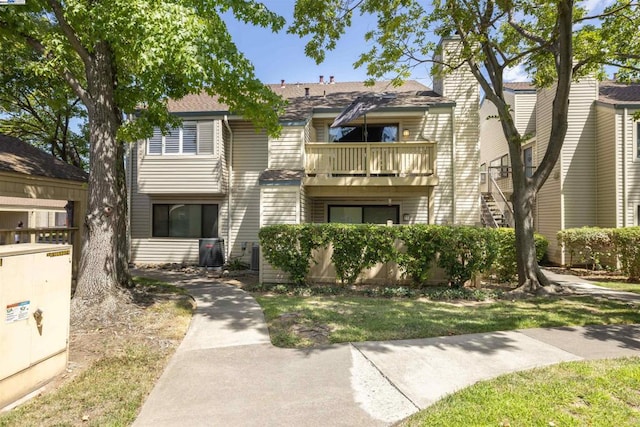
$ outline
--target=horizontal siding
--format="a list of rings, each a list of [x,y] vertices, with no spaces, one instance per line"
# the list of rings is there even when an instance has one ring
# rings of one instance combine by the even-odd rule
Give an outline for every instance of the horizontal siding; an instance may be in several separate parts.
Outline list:
[[[563,158],[560,158],[550,176],[540,190],[537,197],[537,208],[536,229],[548,239],[549,245],[547,253],[550,261],[559,264],[563,262],[562,255],[557,243],[557,232],[562,228],[561,207],[560,166]],[[536,157],[535,164],[539,164],[548,146],[551,124],[553,93],[555,87],[539,90],[537,99],[536,132],[537,148],[534,152]]]
[[[263,186],[260,191],[261,219],[261,226],[280,224],[298,224],[300,216],[300,189],[296,186]],[[287,275],[280,270],[273,268],[263,257],[261,260],[260,281],[270,283],[281,283],[288,280]]]
[[[455,186],[453,190],[455,194],[454,219],[455,224],[475,225],[480,223],[479,174],[479,89],[477,81],[468,69],[464,65],[444,79],[445,91],[444,95],[456,101],[455,113]]]
[[[137,160],[138,173],[137,180],[139,193],[154,194],[174,193],[181,194],[221,194],[227,191],[225,152],[222,123],[219,119],[214,121],[198,121],[203,125],[201,131],[209,124],[206,139],[213,139],[213,154],[185,155],[163,155],[159,156],[146,154],[146,141],[138,141]],[[198,137],[206,135],[202,132]]]
[[[436,224],[452,223],[453,219],[453,196],[452,141],[452,117],[450,108],[431,108],[424,118],[422,134],[423,138],[436,143],[436,160],[435,173],[439,179],[439,184],[433,189],[433,219]]]
[[[514,97],[515,98],[513,108],[515,115],[515,120],[514,120],[516,127],[521,135],[534,135],[536,131],[536,103],[537,95],[534,93],[516,93]]]
[[[251,122],[240,121],[231,123],[233,134],[233,171],[232,194],[230,246],[233,257],[242,255],[241,246],[243,242],[247,242],[247,247],[251,247],[251,243],[258,242],[258,234],[260,223],[260,195],[259,176],[267,167],[268,137],[264,131],[257,132]],[[250,253],[244,253],[244,260],[249,261]]]
[[[205,193],[212,194],[218,194],[223,191],[221,183],[222,171],[222,164],[219,158],[211,156],[144,156],[139,165],[138,191],[142,193],[153,194],[176,193],[174,194],[194,193],[201,194]]]
[[[499,119],[495,117],[497,114],[497,109],[493,103],[485,99],[480,109],[480,158],[479,163],[489,166],[492,161],[508,153],[508,148],[505,136]]]
[[[269,138],[268,165],[269,169],[281,170],[279,169],[299,170],[304,168],[303,159],[303,151],[304,127],[291,127],[287,126],[282,129],[281,134],[277,139]]]
[[[574,82],[571,87],[567,134],[563,145],[561,170],[564,222],[564,228],[570,228],[595,225],[596,221],[596,142],[596,118],[594,102],[597,98],[598,84],[594,78],[583,78],[578,82]]]
[[[596,112],[597,127],[596,150],[596,196],[597,200],[596,205],[596,217],[597,225],[601,227],[616,227],[617,223],[618,205],[619,194],[616,187],[616,180],[618,172],[616,162],[617,153],[619,149],[616,145],[616,141],[619,136],[617,128],[616,117],[616,111],[612,108],[599,106]]]
[[[640,203],[640,159],[637,158],[638,122],[633,120],[633,115],[639,110],[627,110],[627,120],[624,135],[624,140],[619,139],[620,145],[624,144],[625,148],[626,162],[626,216],[620,224],[625,226],[640,225],[637,214]],[[623,117],[622,110],[618,114],[619,119],[622,123]],[[621,209],[623,206],[623,201],[619,198]],[[623,182],[620,182],[621,187]]]

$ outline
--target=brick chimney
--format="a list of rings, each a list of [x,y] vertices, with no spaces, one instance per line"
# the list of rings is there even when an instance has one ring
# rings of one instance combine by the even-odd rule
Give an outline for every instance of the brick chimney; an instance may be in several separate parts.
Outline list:
[[[324,84],[324,77],[325,76],[321,75],[319,77],[319,84]]]
[[[329,84],[335,84],[335,80],[333,75],[330,76]]]
[[[285,88],[285,81],[283,78],[281,81],[281,88]]]

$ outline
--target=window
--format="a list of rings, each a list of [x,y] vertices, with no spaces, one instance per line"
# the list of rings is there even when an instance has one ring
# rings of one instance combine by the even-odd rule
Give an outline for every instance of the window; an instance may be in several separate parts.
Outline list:
[[[213,154],[213,122],[183,122],[183,126],[179,128],[171,128],[166,135],[163,136],[159,128],[154,128],[154,133],[152,137],[148,139],[147,152],[150,155],[184,155],[207,154]]]
[[[153,204],[152,235],[154,237],[209,238],[214,237],[218,237],[218,204]]]
[[[529,178],[533,176],[534,169],[533,162],[533,149],[532,147],[528,147],[523,150],[523,154],[525,171],[525,176]]]
[[[361,223],[381,224],[385,224],[390,220],[394,224],[399,224],[399,205],[388,206],[384,205],[371,205],[359,206],[348,205],[344,206],[336,205],[332,205],[328,207],[328,218],[330,223],[363,224]]]
[[[490,169],[492,169],[492,176],[501,178],[505,178],[509,177],[510,165],[509,156],[510,155],[506,154],[490,162]]]
[[[640,122],[637,122],[636,127],[636,158],[640,160]]]
[[[329,128],[329,142],[394,142],[398,141],[398,124],[368,124],[366,127],[366,136],[364,125],[344,126],[332,128]]]

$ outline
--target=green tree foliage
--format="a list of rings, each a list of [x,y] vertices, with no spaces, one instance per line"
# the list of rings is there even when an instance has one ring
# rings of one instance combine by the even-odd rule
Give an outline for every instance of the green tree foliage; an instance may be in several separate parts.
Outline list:
[[[430,3],[416,0],[328,0],[320,3],[313,0],[296,0],[295,21],[288,31],[303,36],[312,36],[306,46],[306,54],[320,62],[359,14],[374,15],[377,24],[364,36],[369,51],[361,53],[354,65],[365,66],[372,79],[392,76],[397,83],[408,77],[413,68],[429,62],[435,74],[445,74],[466,66],[473,74],[490,102],[496,106],[508,146],[512,166],[513,197],[519,282],[524,289],[535,290],[548,282],[537,265],[534,235],[533,210],[537,193],[550,175],[559,156],[566,133],[571,80],[594,73],[599,74],[603,65],[620,64],[630,77],[638,74],[640,7],[631,0],[618,0],[596,16],[585,8],[591,2],[567,0],[540,1],[526,0],[497,1],[493,0],[470,1],[436,0]],[[532,176],[526,176],[522,153],[522,143],[528,138],[517,130],[504,94],[505,71],[520,66],[524,67],[537,87],[549,86],[553,83],[552,123],[546,151]],[[461,46],[459,51],[446,62],[440,62],[434,38],[452,36],[458,34]]]
[[[25,65],[36,74],[48,78],[63,78],[86,109],[89,125],[90,153],[89,200],[84,225],[84,238],[74,301],[76,308],[101,306],[111,310],[117,309],[118,287],[128,283],[126,236],[126,192],[122,162],[124,149],[121,143],[149,136],[154,126],[165,126],[176,123],[167,112],[167,100],[203,90],[215,95],[235,112],[244,115],[272,134],[278,133],[278,108],[282,101],[255,77],[253,67],[234,44],[221,15],[228,12],[242,21],[277,31],[284,26],[284,20],[255,0],[125,0],[101,1],[79,0],[31,0],[21,7],[1,7],[0,12],[0,44],[16,52],[31,52],[23,57]],[[138,112],[137,120],[124,122],[123,118]]]
[[[88,152],[88,135],[83,131],[86,127],[86,112],[79,99],[63,79],[58,76],[49,77],[40,75],[30,66],[32,61],[37,60],[38,54],[28,47],[15,45],[0,50],[0,114],[0,133],[16,137],[45,151],[65,162],[81,168],[87,168]]]

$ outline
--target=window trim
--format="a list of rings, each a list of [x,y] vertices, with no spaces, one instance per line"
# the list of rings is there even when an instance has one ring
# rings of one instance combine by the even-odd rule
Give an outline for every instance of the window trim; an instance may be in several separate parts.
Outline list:
[[[343,144],[353,143],[353,144],[376,143],[397,143],[401,142],[401,133],[403,129],[400,122],[375,122],[371,123],[367,123],[367,127],[375,126],[378,127],[396,127],[396,141],[359,141],[347,142],[331,141],[331,137],[330,133],[332,128],[329,124],[327,124],[326,131],[326,142],[330,143]],[[357,124],[339,126],[339,128],[350,127],[364,127],[364,123],[355,123]]]
[[[397,225],[402,224],[402,219],[400,214],[401,210],[400,208],[400,204],[390,204],[392,205],[384,204],[348,204],[327,204],[327,223],[332,223],[331,218],[331,207],[357,207],[361,209],[361,222],[358,224],[369,224],[364,222],[364,208],[368,207],[381,208],[395,208],[397,221],[392,224]]]
[[[633,138],[634,146],[634,153],[633,157],[634,161],[639,162],[640,162],[640,120],[635,122],[636,124],[635,129],[634,127],[635,133],[635,137]]]
[[[189,239],[212,238],[220,238],[220,203],[198,202],[182,202],[178,201],[168,202],[163,201],[161,202],[151,202],[150,211],[150,237],[154,239]],[[155,233],[155,206],[166,206],[170,207],[176,205],[196,205],[200,206],[201,219],[200,222],[200,237],[193,237],[171,236],[171,232],[168,227],[168,236],[157,236]],[[217,217],[215,219],[215,236],[211,236],[207,237],[203,236],[204,220],[203,210],[205,206],[216,206]],[[171,225],[168,217],[167,219],[169,226]]]
[[[178,127],[169,129],[169,134],[174,130],[178,130],[179,134],[179,151],[176,153],[166,153],[166,139],[167,135],[160,133],[161,141],[161,148],[160,153],[150,153],[150,146],[151,137],[146,139],[146,143],[147,147],[146,151],[146,155],[153,156],[191,156],[200,155],[200,122],[196,121],[183,121],[182,125]],[[195,127],[195,152],[184,152],[184,129],[185,125],[190,125]],[[154,128],[154,133],[160,130],[158,128]]]

